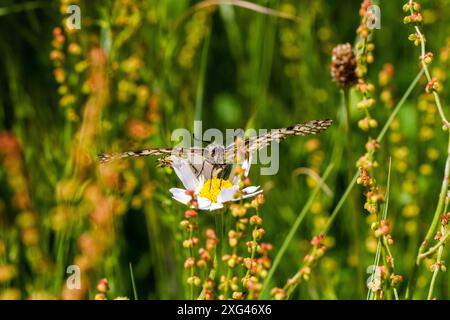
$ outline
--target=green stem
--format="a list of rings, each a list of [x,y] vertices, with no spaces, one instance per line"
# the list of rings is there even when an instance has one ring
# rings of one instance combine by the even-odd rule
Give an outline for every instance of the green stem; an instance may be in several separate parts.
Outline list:
[[[194,282],[190,283],[190,294],[189,299],[192,300],[194,299]],[[194,254],[192,246],[190,247],[189,248],[189,255],[192,259],[194,256]],[[194,275],[194,267],[191,267],[190,270],[190,275],[191,281]],[[193,235],[193,230],[190,230],[189,235],[189,239],[192,239]]]
[[[372,264],[373,268],[371,275],[371,279],[373,279],[375,275],[377,266],[378,266],[381,254],[381,241],[379,238],[378,241],[376,253],[373,265]],[[367,297],[366,295],[366,300],[373,300],[374,298],[374,292],[369,288],[368,287]]]
[[[229,287],[230,287],[229,282],[233,275],[233,268],[229,266],[228,267],[228,268],[225,281],[226,281],[226,284],[224,288],[224,298],[225,300],[228,299],[228,295]],[[232,256],[236,256],[237,254],[237,246],[234,246],[232,249]],[[239,230],[238,223],[237,221],[236,224],[236,230]],[[256,212],[259,216],[259,213],[257,209],[256,208]],[[243,202],[241,199],[241,206]],[[252,253],[252,260],[254,255]],[[239,221],[239,220],[240,219],[236,220]]]
[[[447,232],[436,245],[431,248],[427,251],[421,254],[419,257],[421,260],[428,256],[432,254],[441,247],[443,246],[443,245],[446,241],[450,234],[450,232]]]
[[[427,300],[431,300],[432,299],[435,283],[438,273],[440,269],[441,260],[444,246],[441,244],[439,247],[438,254],[436,260],[436,264],[435,269],[433,272],[433,273],[428,294],[427,299]],[[443,233],[445,232],[444,228],[443,227],[441,228]],[[447,232],[446,237],[448,233],[449,235],[449,232]]]
[[[438,223],[444,206],[448,188],[449,183],[450,169],[450,134],[449,139],[447,151],[448,155],[446,161],[443,179],[439,198],[438,202],[432,222],[428,230],[425,238],[425,242],[428,243],[433,236]],[[421,247],[419,252],[423,252],[425,248]]]
[[[136,300],[138,300],[138,298],[135,282],[134,275],[131,262],[129,262],[130,277],[131,279],[132,286],[134,298]]]
[[[272,266],[265,280],[263,290],[262,288],[261,297],[263,299],[268,299],[268,289],[272,278],[287,249],[304,218],[308,212],[314,200],[319,192],[321,188],[321,184],[319,182],[309,197],[307,202],[298,216],[291,228],[275,258]],[[326,181],[333,168],[333,164],[330,164],[326,169],[324,174],[321,179],[322,182]]]
[[[432,81],[432,80],[427,64],[424,59],[426,54],[425,39],[424,35],[421,32],[419,27],[415,26],[414,28],[416,33],[420,40],[421,48],[421,64],[426,76],[426,77],[428,81]],[[434,91],[433,94],[438,111],[442,121],[444,125],[448,127],[449,123],[443,111],[443,109],[442,105],[440,101],[440,98],[438,93]],[[410,10],[410,14],[414,14],[414,12],[412,8]],[[412,5],[413,0],[409,0],[410,5]]]
[[[418,252],[409,283],[407,289],[405,298],[407,299],[412,298],[413,293],[415,288],[415,284],[417,279],[418,271],[422,260],[424,256],[423,255],[427,245],[432,238],[435,232],[440,219],[440,216],[442,212],[444,207],[448,189],[450,176],[450,134],[449,137],[449,141],[447,151],[448,153],[445,166],[444,175],[442,182],[441,189],[438,201],[432,222],[427,232],[424,240],[419,248]]]
[[[220,264],[217,262],[221,259],[223,240],[223,217],[225,210],[224,208],[214,215],[215,223],[216,235],[218,239],[218,243],[216,244],[214,258],[213,262],[213,266],[209,273],[208,278],[214,281],[216,275],[219,271]],[[204,285],[200,294],[196,300],[205,300],[206,289],[205,285]],[[207,278],[204,282],[206,283]]]
[[[222,255],[224,243],[224,233],[223,218],[224,210],[220,210],[216,215],[215,213],[215,218],[216,234],[218,238],[218,242],[216,246],[216,253],[217,261],[220,261]],[[216,272],[220,274],[220,263],[217,264]]]
[[[250,258],[252,263],[255,257],[257,245],[257,238],[255,232],[258,228],[258,227],[256,224],[253,229],[252,236],[252,245]],[[245,280],[249,278],[251,271],[251,266],[247,271],[243,279],[245,279]],[[256,211],[256,213],[259,217],[259,213],[257,208]]]
[[[363,273],[362,266],[359,262],[359,257],[361,257],[361,250],[360,221],[360,217],[358,207],[358,201],[355,193],[353,191],[351,194],[351,200],[349,205],[351,212],[351,217],[353,222],[354,240],[354,254],[356,258],[357,283],[362,283],[364,278]],[[354,164],[352,137],[351,118],[350,90],[347,88],[342,91],[343,95],[343,103],[345,111],[346,117],[347,139],[347,183],[349,184],[352,180]],[[362,286],[358,284],[357,289],[359,295],[362,295]]]
[[[350,95],[350,90],[345,88],[342,92],[343,98],[343,103],[345,111],[346,118],[347,134],[347,143],[348,161],[350,165],[348,166],[349,170],[349,175],[351,178],[351,164],[353,163],[352,142],[352,131],[351,126]]]
[[[215,277],[218,263],[217,262],[217,249],[215,254],[213,262],[213,266],[209,273],[208,278],[210,279],[214,279]],[[203,287],[201,292],[197,299],[198,300],[203,300],[205,299],[206,289],[206,284]],[[206,281],[204,282],[206,283]]]
[[[424,73],[424,69],[421,69],[415,78],[411,83],[407,90],[398,103],[391,114],[389,118],[383,127],[377,138],[376,137],[377,142],[381,142],[383,140],[384,136],[391,125],[391,124],[400,110],[402,106],[411,93],[414,88]]]

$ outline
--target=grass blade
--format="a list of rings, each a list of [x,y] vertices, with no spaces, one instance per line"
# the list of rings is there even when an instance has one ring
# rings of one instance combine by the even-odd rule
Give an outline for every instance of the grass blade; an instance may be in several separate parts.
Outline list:
[[[134,298],[134,300],[138,300],[137,290],[136,289],[134,276],[132,267],[132,263],[130,261],[129,264],[130,275],[132,286]]]

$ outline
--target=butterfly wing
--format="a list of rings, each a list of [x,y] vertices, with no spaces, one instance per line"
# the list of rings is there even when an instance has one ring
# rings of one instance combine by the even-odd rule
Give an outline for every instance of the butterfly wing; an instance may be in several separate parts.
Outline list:
[[[108,154],[100,154],[99,159],[101,163],[105,163],[116,160],[121,159],[125,159],[131,157],[154,156],[159,156],[166,157],[171,155],[186,158],[203,154],[203,148],[185,148],[177,147],[175,148],[149,148],[141,150],[135,151],[130,151],[118,153]]]
[[[286,128],[274,129],[265,134],[245,139],[238,139],[225,149],[225,163],[228,164],[240,162],[255,152],[266,147],[273,141],[280,141],[291,135],[302,136],[319,133],[325,130],[332,124],[332,120],[326,119],[324,120],[315,120],[300,124],[297,124]],[[206,167],[210,164],[204,158],[204,148],[187,148],[177,147],[175,148],[149,148],[137,151],[129,151],[120,153],[108,154],[103,154],[99,155],[100,162],[105,163],[120,159],[125,159],[131,157],[154,156],[161,156],[164,158],[168,156],[176,156],[188,159],[192,165],[194,170],[200,174],[203,172],[214,170],[214,166],[210,168]],[[170,161],[159,161],[163,165],[170,165]]]
[[[274,141],[278,142],[290,136],[303,136],[317,134],[327,129],[332,124],[332,120],[328,119],[323,120],[313,120],[308,122],[287,127],[286,128],[274,129],[267,133],[257,136],[248,138],[243,141],[233,143],[226,148],[226,159],[227,163],[235,162],[239,155],[243,154],[247,157],[255,152],[264,148]]]

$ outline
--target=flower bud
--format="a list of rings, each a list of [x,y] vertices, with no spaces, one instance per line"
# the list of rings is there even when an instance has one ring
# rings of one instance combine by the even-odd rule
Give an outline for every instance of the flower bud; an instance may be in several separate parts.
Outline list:
[[[109,284],[106,278],[101,278],[103,279],[100,279],[96,287],[98,292],[104,293],[108,291],[109,289]]]
[[[188,240],[184,240],[183,243],[183,247],[186,248],[191,248],[193,247],[192,240],[190,239],[186,239]]]
[[[423,60],[426,64],[430,64],[432,62],[433,58],[433,54],[432,52],[428,52],[428,54],[427,52],[423,58]]]
[[[180,222],[180,226],[183,228],[187,228],[188,224],[189,226],[189,221],[187,220],[183,220]]]
[[[194,210],[186,210],[184,214],[185,218],[189,219],[190,218],[194,218],[198,216],[198,213]]]
[[[230,237],[229,242],[230,247],[236,247],[238,243],[238,239],[236,238],[231,238]]]
[[[250,220],[249,219],[251,225],[261,225],[263,221],[262,218],[256,215],[255,215],[251,217]]]
[[[203,268],[207,266],[207,262],[204,260],[198,260],[196,264],[199,268]]]
[[[191,240],[192,242],[192,246],[197,246],[200,242],[199,238],[195,237],[194,236]]]
[[[187,269],[191,268],[195,265],[195,261],[194,258],[190,257],[189,257],[185,260],[184,264],[184,268]]]
[[[216,239],[216,235],[214,230],[212,229],[207,229],[206,232],[206,237],[210,239]]]
[[[373,222],[371,225],[371,230],[373,231],[377,230],[379,226],[378,222]]]
[[[243,293],[241,292],[233,292],[232,297],[233,299],[237,300],[241,300],[243,297]]]

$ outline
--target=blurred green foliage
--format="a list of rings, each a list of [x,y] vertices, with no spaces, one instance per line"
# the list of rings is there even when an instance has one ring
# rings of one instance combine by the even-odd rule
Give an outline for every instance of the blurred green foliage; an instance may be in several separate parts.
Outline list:
[[[272,286],[281,286],[296,272],[309,248],[309,240],[324,228],[326,219],[347,186],[347,165],[346,156],[345,123],[340,92],[330,76],[331,52],[336,43],[355,42],[360,1],[334,1],[256,0],[251,2],[300,17],[298,22],[228,5],[214,6],[196,10],[197,1],[178,0],[54,1],[2,1],[0,5],[0,154],[0,295],[5,298],[94,298],[96,280],[105,276],[110,282],[112,296],[133,296],[128,262],[132,262],[138,297],[152,299],[185,298],[182,237],[179,225],[185,208],[171,199],[168,189],[181,184],[170,170],[156,168],[155,158],[136,159],[101,168],[95,157],[98,153],[173,145],[169,136],[175,128],[192,129],[194,120],[202,120],[204,128],[279,128],[313,119],[332,118],[335,125],[315,138],[291,138],[280,144],[280,170],[275,176],[259,176],[257,165],[251,172],[252,182],[265,190],[266,202],[260,209],[266,231],[264,241],[273,243],[275,255],[315,185],[313,179],[296,169],[307,167],[321,175],[329,162],[337,165],[327,183],[334,196],[322,193],[317,197],[274,276]],[[447,141],[432,101],[422,93],[426,83],[422,80],[403,108],[376,156],[379,165],[374,174],[380,186],[386,185],[389,157],[392,167],[388,216],[391,222],[397,272],[406,278],[398,291],[403,296],[419,245],[432,218],[442,180]],[[365,269],[374,262],[376,243],[369,226],[373,220],[364,208],[363,188],[356,185],[354,196],[358,205],[360,243],[355,243],[355,226],[350,206],[344,206],[325,241],[328,250],[315,267],[308,282],[302,284],[292,298],[311,299],[366,298]],[[402,2],[381,0],[381,29],[374,32],[375,62],[369,65],[368,78],[376,87],[376,105],[373,114],[379,125],[368,133],[360,130],[356,123],[364,116],[355,108],[360,94],[351,92],[354,161],[363,153],[368,137],[375,137],[393,109],[383,95],[388,87],[393,103],[397,102],[419,70],[419,51],[407,39],[411,29],[403,24]],[[444,83],[441,93],[445,108],[449,100],[448,69],[450,5],[448,0],[422,1],[427,48],[434,53],[433,71]],[[80,264],[89,276],[83,277],[83,292],[72,293],[64,289],[67,265]],[[64,29],[67,4],[77,4],[81,7],[82,30]],[[431,277],[429,260],[420,270],[416,295],[424,299]],[[449,274],[441,273],[434,294],[440,298],[449,298],[450,282]],[[393,65],[394,72],[388,86],[380,83],[380,74],[387,64]],[[206,212],[199,220],[205,225],[213,225],[213,219]],[[364,271],[363,279],[357,276],[356,268]],[[361,248],[360,257],[355,254],[355,245]]]

